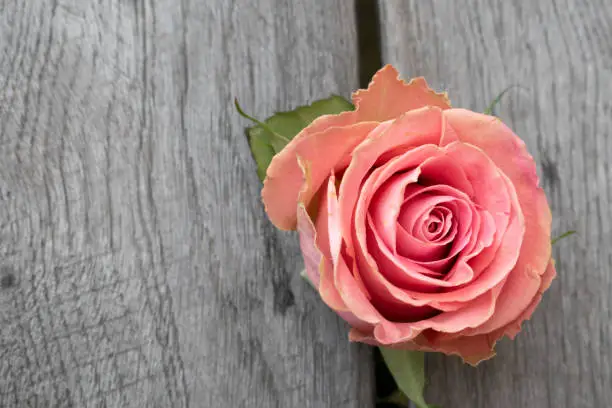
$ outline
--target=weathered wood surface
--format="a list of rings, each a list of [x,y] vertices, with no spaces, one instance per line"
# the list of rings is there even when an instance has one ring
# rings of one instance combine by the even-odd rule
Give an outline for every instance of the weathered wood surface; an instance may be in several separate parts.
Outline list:
[[[9,0],[0,2],[0,282],[0,407],[368,407],[373,399],[370,349],[347,344],[347,330],[298,276],[301,262],[295,235],[277,233],[266,219],[259,197],[260,185],[242,128],[248,124],[236,114],[232,99],[237,96],[247,110],[260,117],[337,92],[346,95],[358,85],[353,2],[345,0],[280,1],[159,0],[155,1]]]
[[[397,65],[405,76],[424,75],[434,87],[449,91],[453,105],[482,111],[499,92],[511,84],[522,87],[508,92],[497,112],[526,142],[540,166],[540,175],[553,209],[555,233],[577,228],[578,235],[560,242],[554,250],[559,276],[547,293],[541,306],[515,342],[504,341],[498,347],[498,356],[475,369],[462,365],[456,358],[432,357],[427,361],[430,377],[429,398],[445,407],[496,408],[534,407],[577,408],[606,407],[612,405],[612,282],[611,209],[612,171],[609,162],[612,157],[612,106],[609,99],[612,94],[612,47],[612,3],[606,0],[479,1],[475,0],[380,0],[383,59]]]

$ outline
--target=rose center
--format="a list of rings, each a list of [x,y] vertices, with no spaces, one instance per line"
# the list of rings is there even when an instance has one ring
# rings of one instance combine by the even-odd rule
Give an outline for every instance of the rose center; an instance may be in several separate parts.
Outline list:
[[[413,235],[422,240],[428,242],[438,242],[448,236],[453,224],[453,218],[451,210],[441,205],[433,208],[430,211],[423,214],[414,226],[413,230]]]

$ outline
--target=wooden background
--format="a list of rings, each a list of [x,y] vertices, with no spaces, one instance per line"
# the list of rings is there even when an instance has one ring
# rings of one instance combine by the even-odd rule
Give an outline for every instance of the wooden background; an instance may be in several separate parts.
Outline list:
[[[359,25],[353,0],[256,1],[189,0],[0,0],[0,407],[280,407],[373,407],[374,391],[371,349],[346,342],[346,328],[298,277],[301,261],[295,235],[276,232],[266,219],[258,198],[260,185],[242,129],[248,124],[234,113],[233,98],[238,97],[245,108],[259,118],[336,92],[346,96],[359,85]],[[539,163],[542,180],[552,203],[556,233],[577,228],[578,234],[555,247],[559,276],[519,340],[501,344],[498,357],[472,370],[453,358],[429,357],[430,400],[451,407],[536,407],[588,408],[612,406],[611,244],[611,144],[608,140],[612,125],[612,5],[606,0],[495,0],[379,0],[382,62],[394,62],[406,77],[423,74],[436,88],[448,90],[455,105],[481,110],[507,85],[522,85],[508,93],[497,111],[526,141]]]

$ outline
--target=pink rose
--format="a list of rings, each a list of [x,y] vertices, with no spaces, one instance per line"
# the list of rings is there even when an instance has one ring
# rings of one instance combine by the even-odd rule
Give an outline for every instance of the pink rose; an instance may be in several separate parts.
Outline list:
[[[514,338],[522,322],[530,317],[555,275],[550,243],[551,213],[536,173],[536,167],[523,142],[497,118],[461,109],[452,109],[446,95],[433,92],[422,77],[403,83],[392,66],[386,66],[375,75],[368,89],[354,93],[355,111],[320,117],[296,136],[270,163],[262,194],[268,216],[279,229],[297,229],[308,275],[325,302],[351,325],[350,340],[371,344],[460,355],[467,362],[475,364],[494,355],[494,343],[504,335]]]

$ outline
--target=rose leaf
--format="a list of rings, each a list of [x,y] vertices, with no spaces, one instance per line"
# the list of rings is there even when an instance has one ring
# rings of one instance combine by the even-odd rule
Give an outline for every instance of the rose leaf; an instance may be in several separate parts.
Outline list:
[[[425,369],[424,367],[425,357],[423,352],[417,351],[395,349],[383,347],[379,347],[386,364],[394,379],[398,387],[409,399],[415,403],[418,408],[433,408],[433,406],[428,405],[425,400],[423,395],[425,386]]]
[[[257,171],[259,178],[263,181],[268,167],[274,155],[281,151],[298,133],[318,117],[327,114],[335,114],[354,109],[353,105],[345,99],[337,95],[333,95],[328,98],[315,101],[310,105],[298,107],[294,110],[285,112],[278,112],[262,122],[245,113],[236,100],[235,105],[239,114],[255,123],[255,125],[246,129],[246,133],[253,156],[257,164]]]

